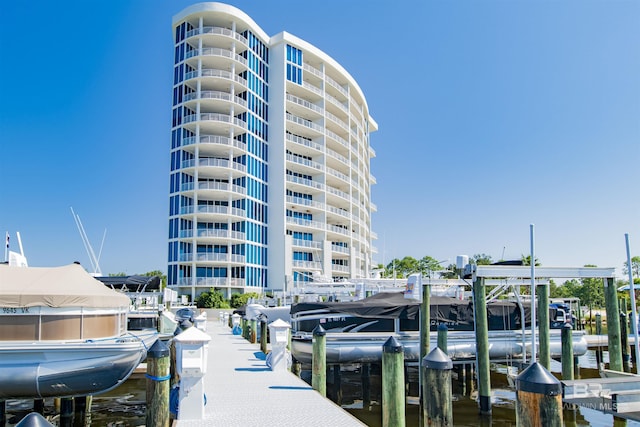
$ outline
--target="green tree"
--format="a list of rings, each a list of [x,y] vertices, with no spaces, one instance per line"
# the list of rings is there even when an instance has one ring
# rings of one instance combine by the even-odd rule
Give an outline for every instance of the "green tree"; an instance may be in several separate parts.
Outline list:
[[[196,299],[196,304],[198,308],[230,308],[229,304],[224,298],[223,293],[213,288],[211,288],[209,292],[204,292],[199,295]]]
[[[404,278],[409,276],[410,274],[419,272],[420,270],[419,261],[414,258],[410,256],[405,256],[402,260],[394,259],[387,265],[386,270],[390,273],[388,277],[394,278]]]
[[[531,255],[522,255],[521,258],[522,263],[526,266],[530,266],[531,264]],[[541,265],[538,259],[539,258],[535,258],[535,266],[539,266]]]
[[[636,278],[640,276],[640,256],[635,256],[631,258],[631,265],[632,277]],[[625,275],[628,275],[629,270],[627,261],[625,261],[623,265],[623,271]],[[635,284],[635,279],[634,282]]]
[[[482,265],[490,265],[493,261],[492,262],[492,257],[486,254],[482,253],[480,254],[475,254],[471,257],[470,262],[471,264]]]
[[[251,298],[255,298],[259,297],[259,294],[254,292],[248,292],[250,293],[238,294],[240,293],[235,293],[231,295],[231,297],[230,304],[232,308],[237,308],[246,305],[249,299]]]
[[[425,256],[418,261],[418,272],[420,272],[423,277],[434,277],[432,273],[443,269],[439,262],[434,258],[430,256]]]

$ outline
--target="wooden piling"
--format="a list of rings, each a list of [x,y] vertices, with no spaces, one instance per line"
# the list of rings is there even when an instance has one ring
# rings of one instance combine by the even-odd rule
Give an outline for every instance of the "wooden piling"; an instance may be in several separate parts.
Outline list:
[[[6,402],[5,400],[1,400],[0,403],[0,426],[5,426],[7,421],[6,414]]]
[[[451,385],[451,371],[453,367],[452,361],[442,349],[438,346],[429,353],[421,362],[424,371],[423,386],[424,387],[423,394],[425,397],[423,417],[424,421],[424,425],[435,427],[445,427],[453,426],[452,394]]]
[[[562,374],[562,379],[567,380],[574,380],[574,360],[572,334],[572,325],[568,323],[563,326],[561,332],[561,340],[562,350],[561,354]]]
[[[537,288],[537,297],[538,301],[537,312],[539,337],[538,335],[539,343],[539,350],[538,354],[540,363],[548,370],[550,369],[550,332],[549,309],[549,287],[546,285],[539,285]]]
[[[448,353],[447,348],[447,343],[448,327],[444,324],[440,324],[437,329],[437,347],[439,348],[446,354]],[[425,358],[421,359],[422,360]]]
[[[629,342],[629,338],[627,325],[628,325],[626,313],[621,312],[619,318],[620,316],[620,323],[621,345],[623,368],[624,372],[631,372],[630,359],[630,355],[631,351]]]
[[[611,370],[622,372],[623,370],[621,344],[620,323],[617,296],[617,291],[613,278],[606,278],[604,281],[604,293],[606,310],[606,314],[608,338],[609,368]]]
[[[312,347],[312,388],[317,391],[323,396],[326,397],[326,331],[320,324],[313,330]]]
[[[516,425],[520,427],[563,427],[562,399],[562,386],[559,380],[557,379],[539,363],[534,362],[519,375],[516,380]]]
[[[268,351],[267,342],[268,344],[267,337],[268,334],[267,329],[267,322],[263,320],[261,320],[260,325],[260,347],[262,352],[266,355]]]
[[[419,317],[420,325],[419,323],[420,335],[420,361],[429,353],[430,347],[430,297],[431,289],[428,283],[424,283],[422,286],[422,299]],[[422,378],[423,376],[421,363],[418,367],[419,381],[419,398],[420,414],[422,414],[424,409],[424,400],[422,394]]]
[[[473,284],[474,310],[474,314],[476,322],[476,342],[478,373],[478,388],[480,413],[487,415],[491,414],[491,403],[490,398],[491,394],[489,349],[488,338],[488,326],[486,300],[484,278],[477,278]]]
[[[599,312],[595,316],[595,334],[598,335],[602,335],[602,316]],[[599,344],[596,350],[596,360],[599,371],[601,369],[601,365],[604,361],[603,360],[603,352],[602,348]]]
[[[252,319],[251,322],[251,327],[250,342],[254,344],[257,343],[257,321],[256,319]]]
[[[405,399],[404,376],[404,353],[402,345],[392,336],[387,340],[383,346],[382,363],[382,427],[405,427]]]
[[[170,350],[161,340],[157,340],[151,347],[147,353],[146,394],[146,427],[168,427],[170,420],[169,400],[170,390]]]

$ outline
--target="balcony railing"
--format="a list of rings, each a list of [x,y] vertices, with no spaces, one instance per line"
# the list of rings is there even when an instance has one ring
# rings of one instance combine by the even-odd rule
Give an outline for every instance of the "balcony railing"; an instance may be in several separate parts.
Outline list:
[[[246,143],[230,138],[222,136],[214,135],[201,135],[198,141],[202,144],[217,144],[231,146],[244,150],[246,150]],[[191,145],[196,143],[196,136],[191,137],[183,138],[182,143],[183,146]]]
[[[312,148],[319,151],[323,151],[323,147],[322,145],[304,138],[291,134],[287,134],[286,137],[287,141],[290,141],[307,147]]]
[[[230,123],[241,127],[246,129],[246,122],[239,119],[226,114],[214,113],[203,113],[199,114],[194,114],[188,115],[184,117],[184,124],[190,123],[196,121],[214,121],[219,122]]]
[[[242,217],[246,214],[244,210],[238,208],[226,206],[210,205],[203,205],[199,206],[185,206],[181,207],[180,212],[181,215],[190,215],[195,213],[199,214],[226,215],[232,215]]]
[[[198,70],[187,72],[185,75],[185,80],[187,80],[199,77],[216,77],[231,80],[241,84],[244,86],[247,86],[247,80],[226,70],[212,69],[203,69],[199,71]]]
[[[289,101],[302,106],[308,109],[312,110],[322,115],[323,111],[322,107],[320,107],[308,101],[293,95],[289,94],[288,93],[286,97],[288,101]]]
[[[247,60],[241,56],[236,54],[230,50],[218,48],[203,48],[199,49],[195,49],[191,50],[186,53],[185,58],[188,59],[197,56],[215,56],[224,57],[235,60],[240,63],[246,66],[247,64]]]
[[[223,277],[215,278],[209,277],[205,278],[199,277],[183,277],[178,280],[178,286],[187,286],[208,287],[206,288],[215,287],[243,287],[245,283],[244,279]]]
[[[247,39],[243,36],[227,28],[222,27],[210,26],[206,26],[201,28],[196,28],[187,32],[186,38],[192,37],[196,35],[206,35],[208,34],[221,35],[233,38],[247,45],[248,45]]]
[[[185,95],[185,101],[200,99],[213,99],[226,101],[233,102],[237,104],[246,107],[247,105],[247,101],[237,96],[233,96],[229,93],[220,91],[201,91],[200,93],[196,92],[192,92]]]
[[[323,132],[323,127],[311,121],[294,115],[289,113],[287,113],[287,120],[294,122],[298,124],[315,130],[319,132]]]

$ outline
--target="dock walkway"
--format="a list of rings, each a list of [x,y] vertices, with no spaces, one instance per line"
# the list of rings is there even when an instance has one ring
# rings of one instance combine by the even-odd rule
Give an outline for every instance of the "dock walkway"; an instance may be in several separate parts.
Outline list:
[[[323,397],[308,384],[288,371],[272,371],[267,367],[259,344],[252,344],[240,336],[233,335],[228,326],[220,323],[218,319],[207,321],[207,333],[212,338],[208,348],[208,364],[205,376],[205,390],[207,401],[205,409],[205,420],[176,420],[173,425],[179,427],[202,426],[244,427],[289,426],[321,427],[332,426],[350,427],[366,425],[330,400]]]

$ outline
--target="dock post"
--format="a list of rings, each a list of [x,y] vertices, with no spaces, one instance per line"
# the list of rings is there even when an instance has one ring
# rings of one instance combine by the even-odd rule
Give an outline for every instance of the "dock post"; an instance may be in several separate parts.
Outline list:
[[[251,322],[251,329],[250,342],[253,344],[257,343],[257,321],[256,319],[252,319]]]
[[[561,340],[562,350],[561,354],[562,374],[562,379],[567,380],[574,380],[574,356],[573,352],[572,329],[572,325],[569,323],[565,323],[562,328],[561,333]]]
[[[437,347],[441,349],[446,355],[447,353],[447,342],[448,328],[445,324],[441,324],[438,326],[437,337],[437,343],[438,343]],[[422,360],[425,358],[421,359]]]
[[[147,353],[146,394],[146,427],[168,427],[170,420],[169,400],[170,392],[170,352],[168,347],[160,340],[156,340]]]
[[[73,423],[74,413],[74,400],[71,396],[71,398],[61,398],[60,421],[60,427],[71,427]]]
[[[404,375],[404,351],[402,345],[397,341],[395,337],[391,336],[383,345],[382,362],[382,427],[405,427],[405,398]]]
[[[420,361],[429,353],[430,347],[430,298],[431,289],[429,283],[423,283],[422,288],[422,300],[419,314],[420,344]],[[422,393],[422,384],[421,384],[423,376],[421,363],[418,367],[419,383],[419,398],[420,414],[423,414],[424,406],[424,401]]]
[[[540,363],[548,370],[550,369],[550,346],[549,342],[550,338],[549,303],[549,287],[546,285],[537,285],[538,293],[538,304],[537,308],[539,337],[539,350],[538,354]]]
[[[266,355],[268,350],[267,347],[267,322],[263,320],[261,320],[260,325],[260,343],[261,351]]]
[[[620,312],[620,326],[621,346],[622,354],[623,368],[624,372],[631,372],[630,359],[630,348],[628,331],[627,324],[627,316],[624,312]]]
[[[486,300],[484,278],[476,278],[473,284],[474,310],[474,314],[476,321],[476,354],[478,369],[478,386],[480,413],[484,415],[491,415],[491,401],[490,366],[488,336],[488,326]]]
[[[516,425],[520,427],[563,427],[562,399],[562,386],[559,380],[543,367],[540,363],[534,362],[519,375],[516,380]]]
[[[361,368],[361,374],[362,394],[363,410],[370,410],[371,403],[370,384],[370,363],[362,363]]]
[[[326,397],[326,331],[320,324],[313,329],[312,348],[312,388],[320,393],[324,397]]]
[[[442,348],[438,347],[430,352],[421,362],[425,373],[423,381],[424,387],[423,396],[425,396],[424,411],[423,416],[425,425],[437,427],[453,426],[452,396],[451,383],[451,371],[453,368],[453,363]]]
[[[604,278],[604,292],[606,312],[608,339],[609,365],[609,369],[615,371],[623,372],[621,345],[620,322],[617,295],[617,291],[613,278]]]
[[[602,316],[599,312],[595,316],[595,334],[599,336],[600,335],[602,335]],[[598,370],[601,370],[601,365],[603,362],[603,351],[600,345],[599,344],[596,350],[596,360],[598,368]]]
[[[7,418],[6,417],[6,402],[7,401],[4,400],[0,401],[0,426],[4,426],[3,427],[6,425]]]

